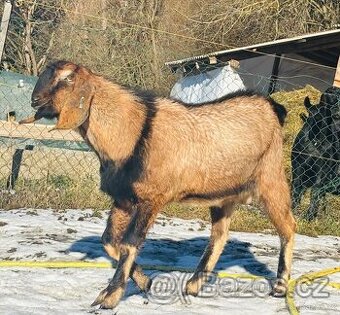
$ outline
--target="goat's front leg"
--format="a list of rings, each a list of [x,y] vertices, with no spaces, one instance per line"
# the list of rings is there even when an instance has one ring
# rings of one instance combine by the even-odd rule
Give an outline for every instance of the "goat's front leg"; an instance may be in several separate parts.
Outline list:
[[[120,244],[122,240],[124,234],[131,220],[133,214],[131,210],[122,209],[118,207],[112,208],[112,210],[108,219],[106,228],[103,234],[102,238],[102,242],[105,249],[108,255],[112,258],[118,262],[120,257]],[[147,292],[151,285],[151,279],[144,274],[142,268],[135,263],[134,262],[131,272],[130,276],[136,284],[142,291]]]
[[[114,276],[107,288],[101,292],[92,305],[99,305],[100,303],[101,308],[113,308],[117,305],[124,294],[128,278],[134,265],[138,250],[145,238],[148,230],[156,218],[158,208],[154,208],[148,203],[138,204],[136,210],[124,234],[119,250],[120,259]]]

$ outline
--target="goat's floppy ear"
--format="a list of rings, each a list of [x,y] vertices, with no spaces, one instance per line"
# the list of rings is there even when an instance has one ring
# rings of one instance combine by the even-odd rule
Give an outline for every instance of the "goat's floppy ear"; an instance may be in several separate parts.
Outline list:
[[[94,92],[94,87],[87,83],[83,83],[81,87],[79,87],[79,92],[74,92],[72,97],[63,105],[59,114],[58,121],[54,129],[75,129],[84,123],[88,117],[91,103],[93,98]]]

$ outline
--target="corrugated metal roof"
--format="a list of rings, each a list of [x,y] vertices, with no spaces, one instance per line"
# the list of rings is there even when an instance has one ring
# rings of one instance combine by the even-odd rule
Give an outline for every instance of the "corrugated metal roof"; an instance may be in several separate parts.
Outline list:
[[[303,54],[304,52],[308,52],[316,50],[327,49],[334,47],[340,47],[340,29],[335,29],[316,33],[298,36],[291,38],[282,39],[248,46],[225,50],[218,51],[206,54],[168,62],[164,64],[172,68],[177,68],[182,65],[214,57],[228,57],[236,59],[245,59],[258,56],[265,54],[275,54],[298,53]],[[325,59],[329,58],[329,56],[325,56]],[[332,58],[333,63],[334,58]],[[333,51],[332,55],[334,55]]]

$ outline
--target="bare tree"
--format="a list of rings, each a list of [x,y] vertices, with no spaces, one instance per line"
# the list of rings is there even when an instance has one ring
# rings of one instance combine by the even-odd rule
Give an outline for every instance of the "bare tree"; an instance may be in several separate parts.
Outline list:
[[[14,9],[5,50],[5,61],[11,69],[24,73],[37,75],[49,59],[66,59],[85,64],[103,74],[111,77],[123,84],[155,89],[159,92],[166,94],[174,79],[168,72],[164,71],[164,61],[182,58],[211,51],[241,46],[328,29],[340,24],[339,1],[334,0],[178,0],[52,0],[18,0]]]
[[[53,41],[54,35],[62,14],[62,9],[58,6],[58,1],[47,0],[42,2],[35,0],[30,2],[24,1],[16,1],[13,9],[8,38],[6,43],[4,59],[6,63],[13,70],[32,75],[38,75],[40,71],[48,59],[48,55],[53,45]]]
[[[191,30],[193,35],[209,41],[222,44],[226,47],[235,47],[248,45],[266,41],[309,33],[334,28],[340,21],[339,1],[319,0],[246,0],[218,0],[214,1],[196,0],[197,6],[197,10],[191,16],[187,16],[188,25]],[[203,45],[203,50],[221,49],[221,45],[207,44]]]

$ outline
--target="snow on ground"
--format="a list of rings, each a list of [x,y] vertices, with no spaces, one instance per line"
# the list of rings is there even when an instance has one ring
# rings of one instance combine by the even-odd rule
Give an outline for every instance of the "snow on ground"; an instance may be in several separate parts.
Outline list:
[[[130,281],[124,298],[115,310],[100,310],[89,306],[106,285],[114,273],[114,269],[35,269],[12,267],[14,268],[0,268],[0,314],[140,314],[243,314],[289,314],[284,300],[268,296],[269,286],[265,280],[233,280],[229,278],[207,285],[200,297],[187,297],[182,294],[181,287],[190,276],[185,273],[176,271],[172,272],[146,271],[154,280],[152,294],[147,296],[140,293],[134,284]],[[69,261],[81,260],[90,261],[110,261],[104,252],[100,243],[100,237],[105,227],[106,218],[97,218],[91,210],[68,210],[59,212],[51,210],[18,209],[9,211],[0,211],[0,260]],[[138,263],[166,266],[184,267],[192,269],[196,266],[208,240],[210,226],[198,220],[183,220],[161,216],[149,233],[147,239],[138,259]],[[279,240],[277,236],[251,233],[231,232],[231,239],[220,258],[216,270],[232,273],[244,272],[268,277],[275,276],[278,260]],[[298,235],[294,254],[293,279],[308,272],[339,266],[340,246],[340,237],[324,236],[316,238]],[[300,287],[294,298],[301,314],[340,314],[340,291],[316,283],[310,287]],[[329,281],[340,282],[340,273],[329,277]]]

